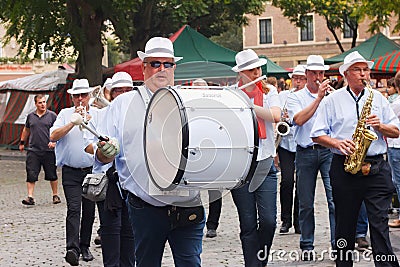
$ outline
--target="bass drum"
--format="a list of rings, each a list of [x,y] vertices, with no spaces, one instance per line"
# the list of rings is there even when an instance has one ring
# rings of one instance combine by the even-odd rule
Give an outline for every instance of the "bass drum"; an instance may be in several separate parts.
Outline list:
[[[177,187],[199,189],[231,189],[236,188],[251,180],[257,165],[258,141],[257,120],[254,112],[246,96],[241,91],[227,90],[202,90],[161,88],[152,97],[146,112],[144,135],[144,147],[146,163],[152,182],[161,190],[171,190]]]

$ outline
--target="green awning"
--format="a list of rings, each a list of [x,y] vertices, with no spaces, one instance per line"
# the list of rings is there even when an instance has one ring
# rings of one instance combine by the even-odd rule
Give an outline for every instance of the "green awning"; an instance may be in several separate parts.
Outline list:
[[[343,62],[345,57],[350,53],[354,51],[358,51],[364,58],[368,60],[372,60],[381,56],[383,56],[395,50],[400,50],[400,45],[398,44],[381,33],[378,33],[357,46],[341,54],[332,57],[324,60],[326,64],[334,64],[339,62]]]

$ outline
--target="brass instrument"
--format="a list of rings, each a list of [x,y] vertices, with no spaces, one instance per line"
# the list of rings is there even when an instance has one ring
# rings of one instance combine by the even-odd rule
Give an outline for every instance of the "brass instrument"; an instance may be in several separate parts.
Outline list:
[[[362,169],[364,160],[366,156],[368,149],[372,141],[376,140],[378,138],[376,134],[372,131],[368,129],[365,122],[367,118],[371,113],[371,110],[373,98],[373,92],[371,87],[367,81],[363,80],[364,85],[365,85],[369,92],[369,95],[363,107],[362,112],[357,124],[355,131],[352,136],[352,139],[355,144],[355,150],[353,154],[347,155],[344,164],[344,170],[350,173],[355,174]]]
[[[104,85],[103,87],[97,86],[97,88],[95,88],[92,94],[95,96],[91,105],[96,107],[100,109],[105,107],[109,105],[110,103],[110,102],[105,96],[104,91],[106,87]]]
[[[84,107],[82,106],[82,102],[79,102],[79,107],[81,107],[80,111],[78,113],[82,118],[82,123],[87,124],[88,124],[89,119],[88,118],[87,109],[86,111],[86,106]],[[82,131],[83,129],[81,125],[79,125],[79,129]]]
[[[275,141],[275,147],[276,149],[279,145],[282,139],[282,137],[288,135],[290,131],[290,128],[292,125],[289,120],[289,119],[283,117],[283,115],[287,113],[287,107],[286,109],[287,100],[287,98],[282,109],[281,118],[281,120],[277,123],[275,127],[277,135]],[[291,93],[295,90],[295,88],[291,90],[288,92]]]
[[[327,83],[328,90],[326,92],[326,96],[335,91],[336,91],[336,89],[330,85],[328,84]],[[315,82],[319,87],[321,84],[322,83],[318,80],[316,80]]]

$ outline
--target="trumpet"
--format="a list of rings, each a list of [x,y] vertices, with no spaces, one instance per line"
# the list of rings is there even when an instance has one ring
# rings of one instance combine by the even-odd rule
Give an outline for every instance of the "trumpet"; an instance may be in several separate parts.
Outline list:
[[[88,122],[88,118],[86,106],[84,107],[82,106],[82,102],[80,102],[79,105],[80,108],[81,106],[81,111],[80,109],[79,113],[81,116],[83,120],[83,123],[87,124]]]
[[[327,83],[328,90],[327,90],[325,95],[327,96],[328,95],[331,93],[334,93],[332,92],[336,91],[336,89],[330,85],[328,84]],[[318,80],[316,80],[315,82],[319,87],[321,84],[322,83]]]

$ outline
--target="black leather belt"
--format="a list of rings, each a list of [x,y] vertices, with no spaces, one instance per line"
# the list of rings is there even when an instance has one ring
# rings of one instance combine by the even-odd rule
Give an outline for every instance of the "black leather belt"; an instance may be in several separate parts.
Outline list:
[[[314,150],[319,149],[325,149],[327,148],[319,144],[314,144],[305,148],[300,146],[298,146],[302,149],[310,149]]]
[[[379,155],[371,156],[367,156],[365,157],[365,161],[370,161],[368,160],[375,161],[383,160],[383,154],[377,154]]]
[[[92,170],[92,166],[88,167],[77,168],[68,166],[69,165],[64,165],[63,168],[69,168],[67,169],[77,170],[85,172],[91,172]]]
[[[160,209],[167,209],[172,207],[171,205],[161,206],[155,206],[151,204],[150,204],[134,194],[128,191],[127,190],[128,194],[128,201],[131,203],[136,203],[140,205],[140,204],[144,206],[157,208]]]

